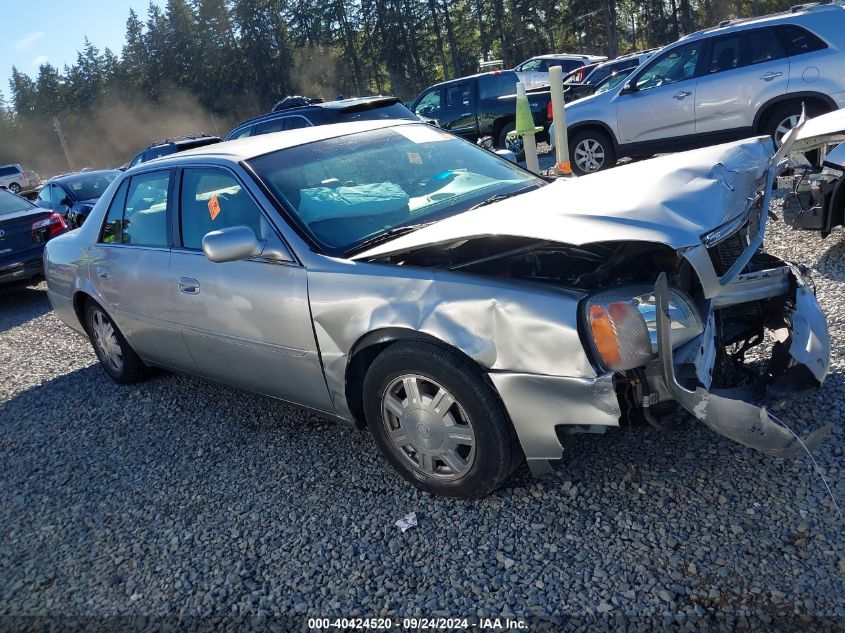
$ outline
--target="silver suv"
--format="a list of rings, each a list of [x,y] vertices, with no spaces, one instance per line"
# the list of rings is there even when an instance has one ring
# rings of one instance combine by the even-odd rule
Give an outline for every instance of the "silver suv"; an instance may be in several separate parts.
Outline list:
[[[20,164],[8,164],[6,165],[0,165],[0,188],[4,188],[16,194],[32,190],[40,184],[40,179],[37,173],[33,171],[28,172],[23,169]]]
[[[797,121],[803,104],[811,117],[845,106],[845,5],[840,1],[832,4],[797,6],[787,12],[751,19],[726,21],[713,28],[694,33],[663,49],[630,75],[629,80],[612,90],[575,101],[565,106],[573,171],[582,174],[613,167],[619,157],[647,155],[689,149],[761,134],[771,134],[777,143]]]

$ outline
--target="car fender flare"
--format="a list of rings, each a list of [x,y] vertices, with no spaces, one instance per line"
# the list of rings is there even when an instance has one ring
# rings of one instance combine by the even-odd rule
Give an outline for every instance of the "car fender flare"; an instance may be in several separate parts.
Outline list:
[[[800,91],[779,95],[766,102],[760,107],[755,115],[752,128],[756,133],[761,133],[760,129],[765,119],[764,114],[768,115],[771,108],[781,103],[804,99],[813,99],[824,102],[828,106],[830,110],[835,110],[839,108],[830,96],[823,93],[812,91]]]
[[[345,373],[345,395],[349,411],[353,414],[356,424],[363,429],[367,426],[363,416],[362,397],[363,380],[369,367],[376,356],[393,343],[410,340],[427,342],[455,352],[487,372],[479,363],[454,344],[427,333],[409,328],[403,327],[384,327],[365,333],[355,342],[349,352]]]
[[[616,152],[618,153],[619,144],[617,140],[616,135],[608,124],[602,121],[590,119],[578,122],[567,126],[567,132],[570,139],[581,130],[585,128],[598,128],[607,133],[610,138]]]

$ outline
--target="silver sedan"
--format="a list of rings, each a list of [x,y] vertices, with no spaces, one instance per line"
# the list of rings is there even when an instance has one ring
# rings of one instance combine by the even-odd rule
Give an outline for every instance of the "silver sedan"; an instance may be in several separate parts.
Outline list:
[[[141,380],[153,366],[189,373],[304,406],[340,421],[370,430],[387,459],[405,477],[425,491],[456,497],[478,497],[493,491],[526,459],[534,474],[543,474],[562,456],[563,434],[602,431],[637,418],[665,428],[681,406],[714,430],[766,453],[788,457],[800,450],[797,439],[755,402],[767,391],[783,396],[818,389],[828,370],[829,352],[825,318],[799,269],[761,251],[772,184],[780,163],[770,139],[759,138],[638,163],[572,181],[550,183],[476,146],[430,126],[413,122],[379,121],[307,128],[214,145],[134,167],[113,182],[80,229],[48,242],[45,257],[49,297],[56,312],[68,325],[89,337],[105,372],[119,384]],[[742,372],[744,389],[728,390],[748,348],[761,342],[768,331],[776,341],[771,363]]]

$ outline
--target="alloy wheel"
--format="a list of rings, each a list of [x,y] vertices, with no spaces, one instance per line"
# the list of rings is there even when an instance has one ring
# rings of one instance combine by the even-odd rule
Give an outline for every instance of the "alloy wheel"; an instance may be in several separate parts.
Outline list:
[[[775,129],[774,137],[775,143],[778,147],[782,144],[784,136],[800,121],[800,115],[794,114],[783,119]]]
[[[17,194],[19,194],[21,190],[20,184],[16,183],[12,183],[9,185],[9,189],[12,193]]]
[[[433,379],[415,374],[405,374],[394,379],[389,383],[382,396],[382,420],[389,439],[397,453],[415,470],[428,477],[443,481],[453,481],[465,476],[472,468],[476,455],[476,440],[472,424],[464,409],[451,393]]]
[[[524,141],[521,135],[515,137],[506,139],[505,148],[513,153],[517,157],[521,156],[524,150]]]
[[[577,166],[584,172],[591,172],[598,171],[603,166],[605,159],[605,151],[603,146],[596,139],[586,138],[578,143],[575,148],[574,157]]]
[[[104,360],[115,372],[121,372],[123,367],[122,351],[113,326],[107,317],[99,310],[94,310],[92,316],[92,330],[94,341]]]

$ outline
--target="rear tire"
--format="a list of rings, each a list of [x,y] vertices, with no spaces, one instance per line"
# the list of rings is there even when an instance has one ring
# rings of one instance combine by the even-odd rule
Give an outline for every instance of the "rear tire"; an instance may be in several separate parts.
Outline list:
[[[777,147],[781,145],[784,136],[799,121],[802,110],[803,101],[797,100],[784,103],[777,106],[767,115],[765,123],[762,127],[761,132],[772,137]],[[806,105],[806,117],[811,118],[827,112],[828,110],[812,102]]]
[[[512,141],[508,141],[507,136],[509,133],[515,130],[515,122],[510,122],[503,127],[499,134],[498,143],[498,148],[512,151],[517,161],[521,161],[525,159],[524,145],[521,137]]]
[[[19,194],[21,190],[21,186],[17,183],[11,183],[8,188],[11,192],[15,194]]]
[[[143,362],[130,346],[115,323],[106,313],[101,306],[91,299],[86,303],[85,312],[85,318],[86,329],[95,352],[105,372],[116,382],[120,384],[130,384],[141,381],[147,375],[147,369]]]
[[[390,346],[375,359],[366,374],[363,386],[364,411],[368,426],[384,456],[401,475],[420,489],[433,494],[457,498],[477,498],[485,496],[500,486],[520,463],[522,454],[501,400],[478,366],[452,350],[423,341],[400,341]]]
[[[615,166],[617,160],[615,148],[612,141],[606,132],[595,128],[592,128],[576,132],[569,142],[570,165],[574,173],[578,175],[584,175],[597,172]]]

